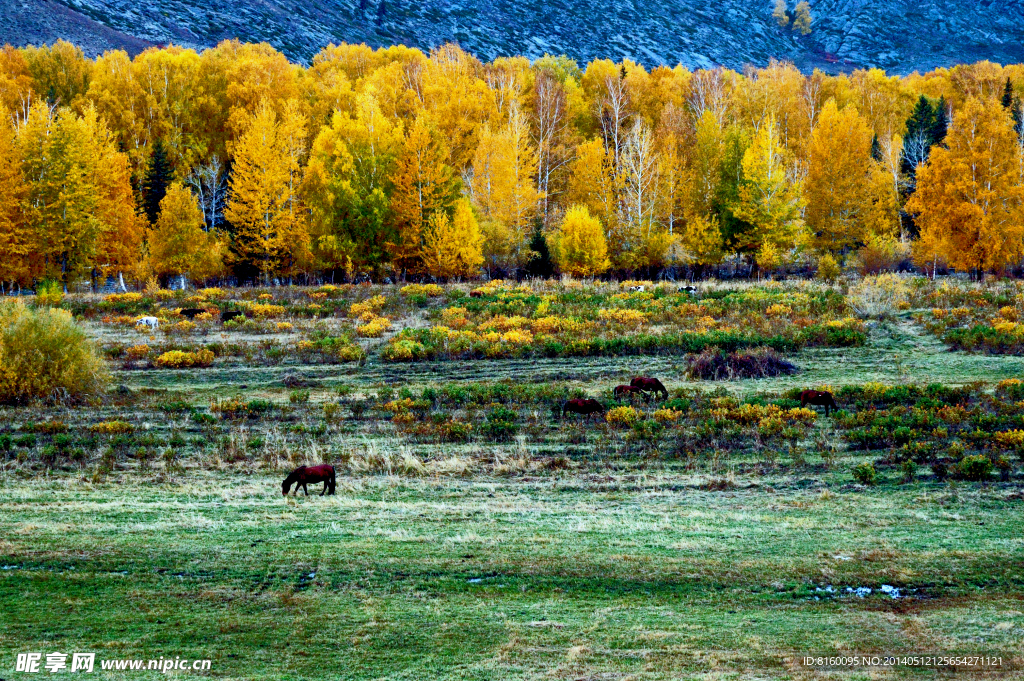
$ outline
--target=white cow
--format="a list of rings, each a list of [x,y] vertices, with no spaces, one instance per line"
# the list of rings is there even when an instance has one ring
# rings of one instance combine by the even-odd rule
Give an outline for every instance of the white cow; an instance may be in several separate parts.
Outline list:
[[[639,285],[637,286],[633,286],[629,288],[630,293],[631,292],[644,292],[645,290],[645,286],[643,285]]]
[[[137,319],[134,326],[138,327],[145,326],[154,331],[158,329],[159,324],[159,320],[155,317],[151,316],[145,316]]]

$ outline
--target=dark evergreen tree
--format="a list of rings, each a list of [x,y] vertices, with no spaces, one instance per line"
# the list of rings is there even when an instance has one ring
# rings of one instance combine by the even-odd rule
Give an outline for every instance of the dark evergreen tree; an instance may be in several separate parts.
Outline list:
[[[142,185],[143,205],[147,216],[151,224],[155,224],[159,215],[160,203],[164,198],[167,188],[171,181],[173,174],[166,152],[161,140],[157,139],[153,144],[150,160]]]
[[[934,121],[931,130],[931,137],[932,145],[943,145],[948,131],[947,108],[946,101],[943,95],[934,109]]]
[[[882,153],[878,136],[876,134],[872,136],[871,151],[871,157],[876,161],[882,161]]]
[[[530,249],[536,254],[528,263],[526,269],[528,276],[543,278],[549,278],[553,276],[554,272],[554,268],[546,238],[539,227],[534,232],[533,236],[530,243]]]
[[[1014,129],[1019,139],[1022,135],[1022,131],[1024,131],[1024,105],[1019,97],[1015,97],[1011,112],[1014,125]]]
[[[907,126],[906,136],[910,137],[920,130],[930,130],[934,126],[935,116],[935,110],[926,96],[922,94],[920,97],[907,121],[906,128]]]
[[[1008,110],[1012,107],[1014,99],[1014,92],[1012,84],[1008,76],[1006,81],[1001,101],[1003,108]]]

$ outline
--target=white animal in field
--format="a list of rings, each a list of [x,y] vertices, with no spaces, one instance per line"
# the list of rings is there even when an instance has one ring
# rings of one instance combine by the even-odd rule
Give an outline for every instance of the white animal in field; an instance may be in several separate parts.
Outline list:
[[[637,286],[633,286],[629,288],[629,291],[634,292],[644,292],[645,290],[645,286],[643,285],[639,285]]]
[[[159,321],[156,317],[150,316],[145,316],[137,319],[135,323],[136,327],[146,326],[151,330],[156,330],[159,325]]]

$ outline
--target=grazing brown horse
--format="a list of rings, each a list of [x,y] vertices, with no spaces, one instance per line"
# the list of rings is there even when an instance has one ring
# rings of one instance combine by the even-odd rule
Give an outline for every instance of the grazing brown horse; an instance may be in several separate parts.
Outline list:
[[[813,390],[805,390],[800,393],[800,398],[801,408],[809,404],[813,406],[825,406],[825,416],[829,416],[829,409],[838,410],[839,408],[830,392]]]
[[[478,290],[472,290],[469,294],[471,298],[479,298],[483,297],[484,293],[482,291]]]
[[[618,401],[625,397],[628,397],[632,403],[634,398],[638,396],[643,397],[645,401],[649,401],[649,395],[639,387],[630,385],[618,385],[613,390],[614,398]]]
[[[300,486],[304,491],[306,496],[308,496],[307,484],[325,483],[320,497],[326,493],[330,495],[335,494],[336,483],[335,478],[335,468],[330,465],[324,464],[311,467],[301,466],[290,473],[282,483],[282,495],[287,496],[292,484],[296,484],[295,491],[296,496]]]
[[[661,394],[664,399],[668,400],[668,391],[658,378],[648,377],[634,377],[631,381],[630,385],[644,391],[656,393],[655,395]]]
[[[590,398],[584,399],[577,398],[568,400],[563,404],[562,411],[562,418],[564,419],[566,412],[574,413],[586,416],[588,421],[595,414],[602,414],[606,411],[603,405],[595,399]]]
[[[185,309],[180,309],[179,314],[183,317],[185,317],[190,320],[194,319],[197,316],[207,313],[207,310],[199,308],[187,308]]]

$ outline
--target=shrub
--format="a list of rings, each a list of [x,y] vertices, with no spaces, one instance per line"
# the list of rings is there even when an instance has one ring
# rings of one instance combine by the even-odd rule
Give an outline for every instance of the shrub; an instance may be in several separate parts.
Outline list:
[[[104,302],[117,305],[120,304],[135,304],[140,302],[143,297],[141,293],[135,292],[125,292],[127,293],[115,294],[111,294],[104,297]]]
[[[91,425],[89,429],[92,433],[105,434],[122,434],[134,432],[134,426],[124,421],[106,421]]]
[[[663,424],[674,423],[682,417],[683,412],[676,409],[668,408],[662,408],[657,410],[652,414],[655,420]]]
[[[258,418],[267,414],[273,410],[274,404],[268,400],[264,400],[256,399],[245,402],[238,398],[230,400],[211,404],[210,411],[214,413],[219,413],[224,419],[254,418]]]
[[[74,321],[69,311],[50,308],[31,309],[20,303],[0,303],[0,403],[22,403],[44,398],[78,401],[101,392],[107,381],[107,373],[95,345]]]
[[[451,442],[464,442],[468,441],[472,429],[472,425],[459,421],[451,420],[443,423],[437,426],[437,432],[438,436],[442,441]]]
[[[487,435],[495,439],[509,439],[518,432],[518,427],[517,422],[518,414],[513,410],[501,406],[493,408],[488,414],[486,421],[481,430]]]
[[[876,276],[867,276],[855,286],[851,288],[848,297],[850,306],[860,318],[885,318],[892,317],[899,308],[907,301],[908,291],[907,286],[902,278],[893,274],[885,274]]]
[[[863,485],[873,485],[877,479],[877,474],[873,465],[869,462],[863,462],[853,467],[851,471],[853,478],[859,483]]]
[[[63,288],[60,282],[52,280],[47,280],[40,283],[36,289],[36,304],[43,306],[59,306],[63,300]]]
[[[384,297],[378,295],[360,303],[353,303],[349,309],[348,316],[352,318],[357,318],[367,313],[371,313],[376,314],[382,309],[386,301]]]
[[[214,355],[212,351],[205,349],[194,352],[175,351],[169,351],[159,356],[156,360],[157,365],[166,368],[203,368],[211,366],[214,359]]]
[[[305,404],[309,402],[310,398],[310,390],[295,390],[290,393],[289,398],[290,403],[295,404]]]
[[[367,323],[357,327],[356,332],[360,337],[377,338],[390,329],[391,325],[390,320],[384,317],[374,317]]]
[[[625,426],[630,426],[640,420],[640,413],[634,408],[630,406],[623,406],[614,408],[608,411],[606,415],[607,422],[614,425]]]
[[[286,311],[284,306],[270,303],[250,302],[241,303],[252,317],[258,319],[270,319],[283,315]],[[260,299],[263,299],[261,295]]]
[[[440,285],[434,284],[411,284],[401,288],[401,293],[406,296],[417,296],[436,297],[444,294],[444,290]]]
[[[982,481],[988,479],[992,472],[993,467],[992,462],[987,456],[981,455],[968,455],[963,458],[957,466],[957,470],[960,476],[969,481]]]
[[[148,357],[150,350],[149,346],[145,344],[136,344],[125,349],[122,355],[122,359],[127,362],[143,360]]]
[[[827,253],[819,259],[817,270],[815,277],[820,280],[830,283],[834,283],[841,275],[841,269],[837,261],[832,255]]]
[[[31,432],[48,434],[65,433],[69,430],[66,423],[60,420],[47,421],[24,425],[21,429],[27,432]]]
[[[765,347],[748,350],[739,350],[728,353],[716,348],[708,348],[699,354],[687,356],[687,377],[693,380],[733,380],[747,378],[762,378],[794,374],[799,369],[773,349]]]
[[[407,340],[403,339],[387,345],[381,353],[382,358],[391,361],[411,361],[425,357],[427,351],[425,346],[421,343],[411,340]]]

